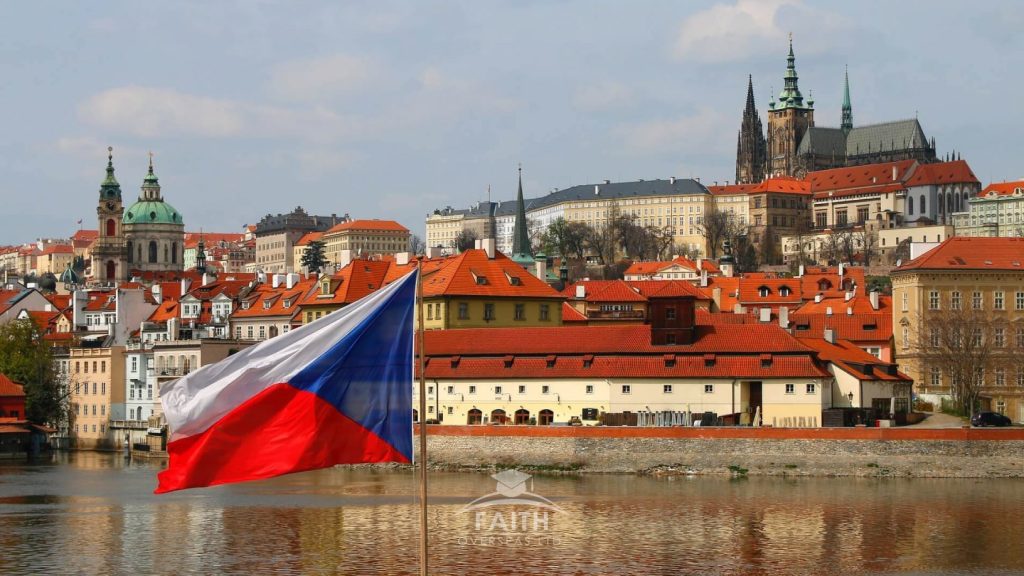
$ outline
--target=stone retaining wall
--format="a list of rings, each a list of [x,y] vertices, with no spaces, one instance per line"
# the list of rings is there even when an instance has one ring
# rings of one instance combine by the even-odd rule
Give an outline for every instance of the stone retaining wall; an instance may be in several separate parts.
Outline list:
[[[614,473],[936,477],[1024,477],[1024,429],[996,430],[955,429],[814,429],[686,428],[455,427],[440,426],[428,428],[428,454],[431,465],[445,467],[518,467],[529,469]]]

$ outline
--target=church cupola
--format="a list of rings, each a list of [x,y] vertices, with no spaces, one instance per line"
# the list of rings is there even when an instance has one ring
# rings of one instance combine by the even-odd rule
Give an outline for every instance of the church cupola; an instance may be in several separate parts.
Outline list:
[[[809,109],[813,107],[810,103],[805,104],[801,93],[798,86],[798,76],[795,67],[795,56],[792,43],[792,35],[790,35],[789,46],[789,52],[787,58],[787,68],[784,77],[784,86],[783,90],[779,96],[779,103],[773,108],[805,108]]]
[[[149,154],[149,163],[148,172],[144,179],[141,189],[141,193],[140,200],[151,201],[162,201],[161,194],[161,188],[158,179],[154,173],[153,160],[153,153]]]
[[[100,202],[115,201],[121,201],[121,189],[119,184],[114,175],[115,171],[112,162],[112,147],[108,147],[108,164],[106,168],[106,176],[101,184],[100,191]]]

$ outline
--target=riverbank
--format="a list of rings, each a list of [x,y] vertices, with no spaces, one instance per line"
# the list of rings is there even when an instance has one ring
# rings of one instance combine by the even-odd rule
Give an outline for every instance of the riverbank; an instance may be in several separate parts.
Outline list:
[[[487,470],[499,468],[518,468],[540,472],[647,474],[659,476],[685,475],[948,478],[1024,478],[1024,429],[921,429],[835,428],[809,429],[588,427],[432,426],[428,429],[428,454],[432,468],[448,470]]]

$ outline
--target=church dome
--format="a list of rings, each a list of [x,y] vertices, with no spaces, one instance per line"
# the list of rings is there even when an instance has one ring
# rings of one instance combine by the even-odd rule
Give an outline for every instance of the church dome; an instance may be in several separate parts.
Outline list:
[[[159,200],[142,200],[140,199],[125,210],[123,218],[123,224],[183,224],[182,216],[175,208],[165,201]]]

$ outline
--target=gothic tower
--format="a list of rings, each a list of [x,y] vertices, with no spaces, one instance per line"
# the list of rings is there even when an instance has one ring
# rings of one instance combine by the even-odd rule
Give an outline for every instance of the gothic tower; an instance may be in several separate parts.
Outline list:
[[[787,68],[784,78],[784,86],[777,103],[773,100],[769,105],[768,118],[768,176],[777,175],[794,175],[797,169],[797,149],[807,129],[814,126],[813,109],[813,102],[809,100],[805,102],[798,86],[798,78],[795,66],[795,58],[790,35],[789,53],[787,59]]]
[[[841,121],[840,129],[847,135],[853,128],[852,108],[851,104],[848,73],[848,67],[844,76],[844,97],[842,106]]]
[[[519,178],[517,198],[517,209],[515,217],[513,232],[513,242],[512,259],[522,265],[527,265],[532,264],[533,258],[525,207],[520,166],[519,169]]]
[[[98,236],[90,251],[91,255],[90,281],[102,283],[111,283],[119,280],[125,275],[125,247],[122,226],[123,207],[120,186],[115,177],[112,161],[112,147],[108,147],[108,164],[106,168],[106,176],[101,184],[97,208],[98,228]]]
[[[766,141],[763,133],[762,122],[755,106],[752,82],[752,76],[749,76],[747,97],[737,144],[736,173],[736,184],[759,183],[764,179],[766,162]]]

